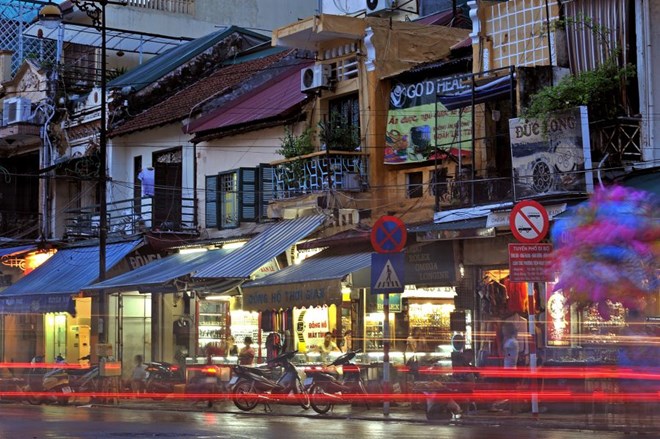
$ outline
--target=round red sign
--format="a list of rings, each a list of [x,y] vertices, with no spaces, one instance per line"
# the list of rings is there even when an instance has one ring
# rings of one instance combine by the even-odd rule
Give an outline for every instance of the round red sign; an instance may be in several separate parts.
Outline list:
[[[538,202],[531,200],[525,200],[515,205],[510,215],[510,224],[512,233],[520,242],[529,243],[537,243],[544,239],[548,232],[549,228],[549,217],[545,208]]]
[[[372,228],[370,237],[372,245],[375,251],[379,253],[391,253],[400,252],[405,247],[407,236],[407,230],[404,223],[398,217],[388,216],[383,216],[376,221]]]

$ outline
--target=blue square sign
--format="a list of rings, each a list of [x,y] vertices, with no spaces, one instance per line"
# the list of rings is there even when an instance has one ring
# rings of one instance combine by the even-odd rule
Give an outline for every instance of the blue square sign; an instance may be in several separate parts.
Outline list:
[[[396,253],[372,253],[371,268],[371,294],[397,293],[402,293],[405,287],[404,276],[404,261],[405,263],[404,253],[400,252]]]

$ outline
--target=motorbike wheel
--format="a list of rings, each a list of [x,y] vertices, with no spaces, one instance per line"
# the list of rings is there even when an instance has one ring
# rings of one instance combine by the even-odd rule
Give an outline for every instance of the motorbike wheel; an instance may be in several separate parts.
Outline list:
[[[66,392],[63,391],[63,388],[58,388],[56,391],[58,395],[56,397],[56,403],[59,405],[68,405],[70,397],[70,393]]]
[[[310,402],[311,408],[315,411],[320,414],[324,414],[332,409],[333,405],[327,398],[326,394],[323,388],[317,384],[313,384],[309,390],[310,398]]]
[[[235,385],[232,398],[235,406],[241,410],[246,411],[250,411],[254,409],[258,404],[258,396],[253,389],[253,383],[246,381],[241,381]]]
[[[300,395],[300,399],[299,403],[301,407],[305,410],[309,409],[311,405],[311,401],[310,396],[309,394],[300,381],[297,381],[296,388],[297,389],[296,393]]]
[[[29,385],[24,388],[24,392],[26,392],[26,398],[28,403],[32,405],[39,405],[42,403],[42,399],[32,393],[32,390]]]
[[[358,393],[365,395],[364,400],[365,405],[368,410],[370,409],[368,395],[368,393],[364,384],[361,380],[358,383]]]

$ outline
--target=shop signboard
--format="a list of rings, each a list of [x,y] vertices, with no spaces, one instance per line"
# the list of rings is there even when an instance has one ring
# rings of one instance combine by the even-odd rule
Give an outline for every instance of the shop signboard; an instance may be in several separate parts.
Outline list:
[[[583,194],[593,192],[592,168],[590,146],[588,113],[586,107],[577,107],[570,110],[553,114],[545,120],[530,118],[516,118],[509,121],[515,199],[563,193],[574,194]]]
[[[389,311],[395,313],[401,312],[402,308],[402,294],[398,293],[389,295]],[[379,293],[376,297],[376,310],[381,313],[384,309],[384,295]]]
[[[406,251],[405,263],[406,283],[419,286],[448,286],[454,284],[456,277],[454,261],[453,245],[451,241],[440,241],[409,246]]]
[[[553,248],[552,244],[544,243],[535,243],[531,244],[519,243],[509,243],[509,274],[511,282],[549,282],[554,279],[549,270]]]
[[[296,325],[296,345],[301,352],[315,352],[323,341],[326,332],[331,332],[335,328],[330,328],[330,325],[327,307],[313,308],[303,309],[293,308],[293,318]]]
[[[448,151],[455,156],[461,154],[465,155],[470,153],[472,135],[471,114],[472,109],[469,102],[462,108],[448,110],[437,96],[457,95],[472,88],[465,80],[469,77],[451,76],[453,77],[433,77],[419,80],[407,81],[393,80],[387,122],[386,143],[384,164],[404,164],[436,159],[436,148],[442,151],[437,157],[443,159],[447,154],[443,151]]]

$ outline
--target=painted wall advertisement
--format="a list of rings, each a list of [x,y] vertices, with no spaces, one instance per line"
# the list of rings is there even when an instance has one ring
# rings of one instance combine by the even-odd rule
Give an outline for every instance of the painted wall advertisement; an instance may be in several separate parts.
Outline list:
[[[471,115],[471,106],[449,111],[439,100],[442,95],[451,96],[470,89],[470,85],[459,76],[432,78],[411,82],[393,81],[388,114],[385,159],[385,164],[402,164],[434,159],[436,146],[440,150],[438,158],[446,158],[446,151],[456,156],[460,153],[465,155],[470,153],[472,136]]]
[[[511,119],[509,127],[510,135],[515,198],[519,199],[533,196],[562,193],[591,193],[593,189],[592,169],[587,107],[578,107],[567,111],[555,114],[544,123],[541,119],[525,119],[521,118]]]

